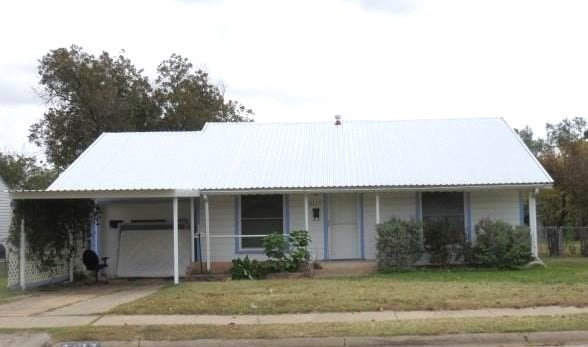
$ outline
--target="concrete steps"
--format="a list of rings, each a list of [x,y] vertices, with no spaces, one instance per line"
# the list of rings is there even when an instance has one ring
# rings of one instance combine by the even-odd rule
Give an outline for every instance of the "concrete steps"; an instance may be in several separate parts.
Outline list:
[[[375,272],[377,269],[375,261],[361,260],[329,260],[327,261],[319,261],[321,268],[316,270],[315,269],[314,278],[337,277],[345,277],[366,276]]]

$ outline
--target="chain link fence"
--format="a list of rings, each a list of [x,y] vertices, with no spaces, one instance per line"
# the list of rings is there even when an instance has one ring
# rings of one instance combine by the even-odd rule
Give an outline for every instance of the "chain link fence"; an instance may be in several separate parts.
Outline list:
[[[588,227],[563,227],[545,226],[539,228],[539,251],[541,256],[549,256],[553,257],[564,256],[588,256]]]

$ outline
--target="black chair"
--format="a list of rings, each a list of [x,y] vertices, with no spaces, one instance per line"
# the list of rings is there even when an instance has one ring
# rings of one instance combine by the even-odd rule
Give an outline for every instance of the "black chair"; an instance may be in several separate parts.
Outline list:
[[[109,266],[106,261],[107,261],[108,257],[101,258],[102,262],[101,264],[99,257],[94,251],[90,250],[85,250],[83,254],[83,262],[87,270],[95,272],[96,284],[98,282],[99,271]]]

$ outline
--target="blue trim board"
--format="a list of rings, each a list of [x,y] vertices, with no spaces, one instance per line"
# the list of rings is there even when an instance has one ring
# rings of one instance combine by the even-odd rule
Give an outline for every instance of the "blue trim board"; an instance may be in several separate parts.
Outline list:
[[[329,254],[328,249],[329,241],[328,228],[329,230],[328,213],[328,201],[329,195],[327,194],[323,194],[323,243],[324,251],[323,258],[327,260],[329,259]]]
[[[467,237],[468,241],[472,241],[473,239],[472,216],[471,207],[471,197],[470,192],[464,192],[464,203],[465,215],[466,229]]]
[[[283,205],[284,225],[284,232],[285,234],[289,234],[291,230],[290,225],[290,216],[289,199],[289,195],[285,194],[284,196],[283,194]]]
[[[359,193],[358,196],[358,213],[360,241],[360,253],[361,259],[365,259],[365,239],[364,216],[364,197],[363,193]]]
[[[422,222],[422,196],[421,192],[416,192],[416,220]]]
[[[235,196],[234,199],[234,229],[235,235],[240,236],[241,234],[240,222],[241,218],[241,205],[240,196]],[[239,246],[240,242],[240,238],[236,237],[235,236],[234,243],[235,249],[235,253],[240,253],[240,248]]]
[[[524,196],[523,192],[519,192],[519,224],[521,225],[525,225],[525,221],[524,219],[525,215],[524,204],[525,206]]]

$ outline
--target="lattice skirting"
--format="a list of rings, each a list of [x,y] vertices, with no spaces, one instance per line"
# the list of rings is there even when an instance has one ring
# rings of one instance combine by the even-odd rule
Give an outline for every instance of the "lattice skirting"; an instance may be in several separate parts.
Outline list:
[[[41,271],[38,266],[38,261],[27,259],[25,266],[25,284],[26,288],[49,284],[63,281],[69,279],[69,273],[67,264],[64,262],[46,271]],[[20,284],[20,266],[19,262],[20,258],[19,250],[10,246],[8,248],[8,274],[7,282],[9,288],[17,288]]]

